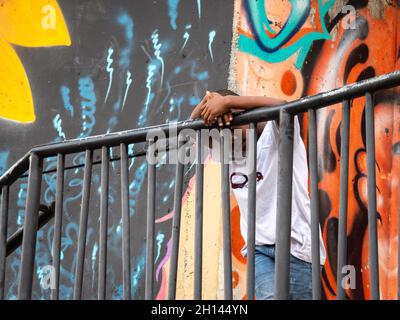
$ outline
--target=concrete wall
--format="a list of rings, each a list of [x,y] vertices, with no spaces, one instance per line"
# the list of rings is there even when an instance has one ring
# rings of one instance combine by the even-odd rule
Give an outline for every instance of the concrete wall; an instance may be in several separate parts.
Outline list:
[[[215,1],[198,0],[132,1],[38,1],[26,7],[26,1],[10,0],[0,11],[0,168],[7,168],[31,146],[36,144],[185,119],[206,89],[213,90],[228,86],[241,94],[267,95],[292,100],[398,69],[399,8],[397,1],[287,0],[257,1],[253,0]],[[389,90],[375,96],[379,257],[382,298],[396,298],[398,211],[399,142],[400,128],[397,90]],[[335,299],[340,150],[340,105],[318,111],[319,184],[321,228],[328,255],[322,274],[324,294],[327,299]],[[352,100],[349,188],[348,263],[356,269],[356,289],[346,291],[349,299],[369,298],[367,214],[364,99]],[[204,285],[203,298],[222,298],[222,273],[221,210],[219,191],[219,165],[206,164],[205,183]],[[143,298],[144,239],[146,166],[142,158],[137,158],[131,165],[130,203],[133,235],[132,264],[133,298]],[[167,288],[174,167],[166,165],[159,168],[158,183],[157,233],[156,290],[157,298],[165,298]],[[83,170],[69,172],[65,208],[63,248],[62,298],[70,298],[73,281],[74,255]],[[194,182],[193,169],[187,168],[182,224],[178,298],[191,298],[193,293]],[[121,298],[120,208],[118,196],[118,163],[114,163],[112,176],[108,298]],[[93,200],[86,258],[85,297],[94,297],[96,291],[99,170],[94,169]],[[239,254],[243,243],[239,229],[239,209],[232,197],[233,271],[235,298],[245,298],[246,260]],[[46,227],[39,235],[36,283],[41,276],[40,267],[51,262],[52,227]],[[26,181],[21,181],[14,189],[12,227],[22,224]],[[8,262],[9,298],[13,298],[16,291],[18,252]],[[46,175],[43,202],[51,202],[54,196],[54,175]],[[307,116],[301,119],[304,140],[307,144]],[[48,293],[37,286],[35,298],[48,298]],[[75,155],[66,160],[72,163],[82,162],[82,155]],[[46,162],[46,168],[54,168],[54,159]],[[141,146],[133,146],[129,152],[141,151]],[[57,16],[54,30],[51,12]],[[43,5],[50,3],[54,10],[48,7],[42,12]],[[15,28],[15,21],[27,22]]]

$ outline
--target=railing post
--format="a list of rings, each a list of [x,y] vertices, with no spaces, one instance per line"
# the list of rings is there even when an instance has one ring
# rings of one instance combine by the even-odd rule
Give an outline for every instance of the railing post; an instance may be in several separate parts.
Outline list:
[[[77,249],[77,256],[75,274],[73,297],[74,300],[78,300],[82,299],[83,277],[84,270],[84,266],[86,243],[87,230],[89,210],[89,206],[91,183],[92,170],[93,154],[93,150],[86,150],[85,155],[85,159],[84,174],[82,190],[81,208]]]
[[[55,208],[54,231],[53,244],[53,248],[52,252],[53,256],[53,265],[55,272],[55,288],[51,292],[51,300],[59,300],[59,290],[60,268],[60,261],[61,241],[62,225],[63,203],[63,196],[64,174],[64,168],[65,156],[62,154],[57,154],[57,170],[56,187]]]
[[[34,271],[35,257],[36,240],[38,225],[38,221],[41,185],[43,160],[35,153],[30,154],[30,161],[27,196],[24,223],[24,231],[22,247],[22,255],[20,273],[18,292],[18,300],[30,300],[32,293],[32,284]]]
[[[221,159],[221,178],[222,200],[223,240],[223,248],[224,270],[224,296],[225,300],[232,300],[233,296],[232,287],[232,264],[231,241],[231,228],[230,205],[230,191],[229,168],[229,146],[231,145],[231,141],[229,138],[228,129],[223,129],[221,132],[221,145],[220,149]]]
[[[126,143],[121,143],[120,146],[121,163],[120,161],[121,169],[121,200],[122,222],[122,252],[123,286],[123,296],[124,300],[131,300],[131,276],[130,253],[130,224],[129,201],[129,173],[128,152]]]
[[[168,286],[168,299],[173,301],[176,297],[176,291],[177,275],[178,265],[179,249],[180,229],[181,217],[182,199],[183,181],[184,165],[182,161],[184,149],[182,141],[178,134],[178,142],[176,172],[175,183],[174,202],[174,206],[172,228],[172,244],[170,262],[170,270]]]
[[[320,300],[321,298],[320,264],[320,239],[319,210],[318,184],[317,151],[317,134],[316,111],[311,108],[308,112],[309,145],[309,157],[310,179],[310,186],[311,218],[311,231],[312,253],[312,292],[314,300]]]
[[[194,300],[202,300],[202,269],[203,227],[203,187],[204,177],[203,154],[203,149],[201,136],[201,132],[199,129],[196,133],[196,145],[197,149],[196,160],[196,187],[195,220],[195,253],[194,276]]]
[[[249,132],[247,140],[248,146],[247,164],[248,172],[248,195],[247,240],[247,300],[254,300],[255,284],[255,260],[256,216],[256,181],[257,159],[257,125],[254,123],[250,123],[249,128]]]
[[[148,163],[148,174],[147,209],[147,217],[146,240],[146,262],[145,285],[145,296],[146,300],[150,300],[154,299],[153,294],[154,262],[154,258],[155,224],[155,207],[156,177],[156,164]],[[154,144],[154,138],[148,141],[150,150]]]
[[[99,258],[98,285],[98,300],[104,300],[106,296],[107,253],[107,243],[108,221],[108,208],[109,186],[109,151],[107,146],[103,146],[101,150],[101,183],[100,206],[100,220],[99,243]]]
[[[343,268],[346,264],[347,256],[347,216],[348,194],[348,182],[349,160],[349,143],[350,121],[350,109],[349,100],[343,101],[342,112],[341,135],[341,148],[340,171],[340,189],[339,212],[338,244],[337,279],[337,300],[343,300],[346,298],[344,289],[342,285],[343,275]]]
[[[1,188],[1,199],[0,222],[0,300],[4,300],[5,276],[6,259],[7,233],[8,216],[9,196],[9,187],[10,186],[6,185]]]
[[[375,139],[374,116],[374,107],[371,93],[366,93],[366,106],[365,110],[366,132],[367,169],[368,208],[368,212],[369,258],[371,286],[370,289],[372,300],[379,300],[379,270],[378,249],[377,226],[376,188],[375,155]]]
[[[292,193],[293,157],[294,123],[294,118],[283,108],[280,112],[279,135],[278,164],[277,199],[276,236],[275,272],[275,299],[280,300],[289,300],[290,276],[290,251],[291,229]]]

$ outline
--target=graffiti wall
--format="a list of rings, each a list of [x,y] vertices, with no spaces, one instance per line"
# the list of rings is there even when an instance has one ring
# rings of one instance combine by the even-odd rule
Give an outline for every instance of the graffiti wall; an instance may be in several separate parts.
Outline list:
[[[396,1],[295,1],[267,1],[239,0],[235,2],[234,27],[234,48],[232,54],[230,80],[231,88],[244,95],[270,95],[291,101],[305,95],[314,94],[395,70],[398,64],[398,31],[399,8]],[[400,120],[397,91],[388,90],[375,95],[376,164],[377,184],[379,255],[381,295],[384,299],[396,298],[397,262],[397,235]],[[327,299],[336,298],[337,235],[338,225],[341,107],[337,105],[318,111],[319,196],[321,225],[328,256],[322,275],[323,290]],[[356,299],[369,298],[369,291],[367,215],[366,156],[364,113],[365,98],[351,100],[351,130],[349,186],[348,255],[348,264],[356,267],[356,288],[347,290],[347,298]],[[239,278],[244,278],[244,261],[237,260]],[[302,117],[303,137],[307,143],[307,117]],[[232,214],[235,220],[238,209],[234,207]],[[234,252],[235,257],[240,252]]]
[[[267,95],[288,100],[293,100],[395,70],[398,66],[399,4],[393,0],[231,0],[164,0],[148,1],[98,0],[0,0],[0,174],[34,145],[186,119],[205,91],[227,87],[243,95]],[[400,133],[398,91],[388,90],[375,95],[378,226],[381,296],[389,300],[396,297],[397,265],[397,245]],[[328,255],[321,277],[325,299],[336,298],[336,263],[339,190],[341,108],[337,105],[318,111],[319,194],[321,227]],[[364,121],[364,98],[351,100],[351,134],[349,180],[348,263],[356,268],[356,288],[347,290],[348,299],[369,298],[365,128]],[[223,298],[223,280],[220,181],[220,166],[208,163],[205,168],[204,233],[203,298]],[[132,246],[132,298],[141,299],[144,293],[146,164],[143,157],[133,155],[142,151],[142,145],[130,145],[130,203]],[[79,166],[85,160],[82,154],[67,156],[66,162],[78,168],[67,171],[62,244],[61,299],[70,299],[72,295],[83,170]],[[157,169],[157,197],[155,293],[158,300],[166,297],[171,240],[171,233],[174,166],[161,164]],[[195,180],[193,166],[185,167],[185,181],[177,294],[177,298],[190,299],[193,295],[193,273]],[[111,163],[111,173],[107,299],[122,298],[121,259],[121,222],[119,192],[119,161]],[[84,298],[96,298],[97,287],[99,191],[100,169],[94,166],[89,227],[85,263]],[[231,200],[233,276],[234,297],[245,299],[246,260],[239,254],[244,242],[240,235],[238,206],[233,196]],[[43,266],[51,264],[53,227],[48,224],[38,235],[34,299],[49,299],[49,292],[39,286]],[[11,204],[10,233],[22,225],[27,187],[26,178],[22,178],[11,191],[15,195]],[[8,298],[13,299],[16,295],[20,251],[16,251],[7,261],[7,278]],[[50,172],[44,176],[42,204],[54,202],[55,174]],[[307,145],[307,116],[301,118],[303,139]],[[53,170],[57,162],[52,157],[44,163],[45,171]]]
[[[228,1],[192,0],[123,1],[119,0],[0,0],[0,172],[2,173],[34,145],[187,119],[207,88],[221,89],[227,86],[232,30],[233,3]],[[61,299],[70,299],[72,295],[83,171],[79,166],[84,160],[82,153],[66,157],[67,165],[78,165],[77,169],[66,171],[61,267]],[[146,185],[146,163],[143,157],[132,157],[130,164],[130,205],[132,244],[132,299],[143,298],[144,288]],[[165,276],[161,269],[169,255],[171,231],[171,209],[173,205],[174,165],[165,165],[158,168],[157,192],[161,195],[157,204],[156,253],[156,275],[155,292],[161,296],[165,293]],[[122,298],[121,257],[121,215],[119,193],[119,161],[111,164],[111,176],[107,278],[107,299],[118,299]],[[97,297],[99,191],[100,169],[94,165],[92,181],[90,214],[86,253],[83,297],[91,299]],[[39,287],[43,266],[51,264],[53,228],[49,223],[38,235],[34,299],[49,299],[49,291]],[[22,225],[28,180],[23,177],[12,189],[11,213],[9,235]],[[7,299],[16,298],[20,249],[7,260]],[[54,201],[55,185],[55,173],[44,174],[42,203],[48,204]],[[55,169],[56,159],[50,158],[44,162],[44,171]],[[129,145],[129,152],[132,156],[144,149],[142,145]],[[187,185],[193,174],[193,170],[188,167],[185,174]],[[118,155],[118,150],[112,149],[112,156]]]

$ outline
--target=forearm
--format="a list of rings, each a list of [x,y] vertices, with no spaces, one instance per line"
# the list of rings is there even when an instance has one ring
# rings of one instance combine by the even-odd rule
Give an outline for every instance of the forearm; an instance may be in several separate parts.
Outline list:
[[[242,109],[247,110],[260,107],[266,107],[278,105],[286,103],[287,101],[264,96],[226,96],[227,102],[227,107],[230,109]]]

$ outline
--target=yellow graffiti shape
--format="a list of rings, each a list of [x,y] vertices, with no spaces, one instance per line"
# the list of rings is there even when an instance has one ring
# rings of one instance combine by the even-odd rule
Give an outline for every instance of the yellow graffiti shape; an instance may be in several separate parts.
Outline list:
[[[3,118],[23,123],[31,122],[35,121],[35,115],[32,94],[28,79],[24,67],[12,45],[28,47],[41,47],[58,46],[63,45],[67,46],[71,45],[71,41],[68,30],[61,11],[56,0],[0,0],[0,118]]]
[[[20,122],[30,122],[35,120],[35,117],[30,86],[24,68],[19,59],[12,46],[0,38],[0,117]]]

